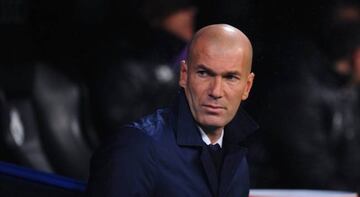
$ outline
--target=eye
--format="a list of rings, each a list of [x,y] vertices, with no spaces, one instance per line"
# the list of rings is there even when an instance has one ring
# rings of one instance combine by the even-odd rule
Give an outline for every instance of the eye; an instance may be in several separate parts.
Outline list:
[[[224,76],[225,79],[231,81],[235,81],[240,80],[239,76],[231,74],[229,75]]]
[[[197,73],[197,75],[201,77],[205,77],[209,75],[207,71],[203,70],[198,70]]]

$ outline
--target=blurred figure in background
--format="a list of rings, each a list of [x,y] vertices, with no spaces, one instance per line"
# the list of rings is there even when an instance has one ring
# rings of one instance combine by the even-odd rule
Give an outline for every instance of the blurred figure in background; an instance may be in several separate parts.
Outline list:
[[[177,96],[178,87],[177,82],[178,62],[185,57],[185,51],[186,45],[193,35],[196,9],[193,3],[189,0],[158,0],[154,1],[148,0],[139,1],[136,8],[130,17],[137,17],[138,23],[121,26],[123,33],[110,40],[112,46],[103,51],[103,55],[97,63],[99,67],[105,67],[100,77],[99,82],[96,86],[96,96],[97,114],[101,114],[99,118],[101,131],[110,131],[118,126],[154,111],[157,106],[167,106],[176,94]]]
[[[271,103],[274,110],[271,116],[279,118],[275,125],[273,119],[269,117],[268,124],[271,128],[274,147],[274,161],[280,172],[280,186],[290,188],[329,189],[348,190],[360,192],[360,157],[358,153],[360,149],[360,100],[359,62],[360,36],[360,26],[356,17],[360,12],[359,4],[352,3],[346,4],[335,4],[330,16],[330,21],[322,32],[322,39],[319,43],[320,50],[314,48],[311,54],[303,52],[299,56],[299,65],[293,65],[293,70],[297,78],[289,83],[278,86],[274,89]]]

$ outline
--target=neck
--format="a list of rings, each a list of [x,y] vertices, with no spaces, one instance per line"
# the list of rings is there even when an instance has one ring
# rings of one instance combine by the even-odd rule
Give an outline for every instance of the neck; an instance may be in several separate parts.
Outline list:
[[[218,140],[221,136],[223,129],[223,127],[207,127],[201,126],[201,127],[208,137],[210,139],[211,143],[212,144],[213,144],[218,141]]]

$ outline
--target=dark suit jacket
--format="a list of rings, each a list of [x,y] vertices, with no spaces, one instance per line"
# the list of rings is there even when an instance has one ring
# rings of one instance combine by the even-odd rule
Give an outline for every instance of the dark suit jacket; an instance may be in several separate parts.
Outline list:
[[[241,109],[234,119],[224,130],[224,148],[226,153],[219,180],[217,177],[214,164],[202,140],[183,93],[180,93],[179,99],[174,107],[167,109],[160,109],[154,113],[124,127],[95,153],[92,160],[91,171],[87,192],[89,196],[105,197],[126,196],[149,196],[182,197],[192,196],[196,197],[225,196],[247,197],[249,190],[249,178],[248,167],[245,155],[247,150],[242,145],[245,139],[258,126]]]

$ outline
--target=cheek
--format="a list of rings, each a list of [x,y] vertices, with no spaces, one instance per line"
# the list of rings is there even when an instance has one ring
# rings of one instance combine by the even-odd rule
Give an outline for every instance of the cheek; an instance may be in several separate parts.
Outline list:
[[[232,112],[234,111],[236,112],[242,100],[244,92],[245,92],[245,85],[243,84],[236,86],[229,86],[227,89],[227,99],[229,103],[230,104],[232,109],[233,109]]]
[[[189,81],[188,86],[194,97],[195,96],[196,98],[200,98],[204,96],[205,95],[206,97],[207,86],[207,82],[198,78],[194,77],[190,77]]]
[[[226,87],[226,91],[231,98],[231,100],[237,100],[237,98],[241,97],[245,90],[245,83],[241,82],[242,83],[234,84],[227,84]]]

